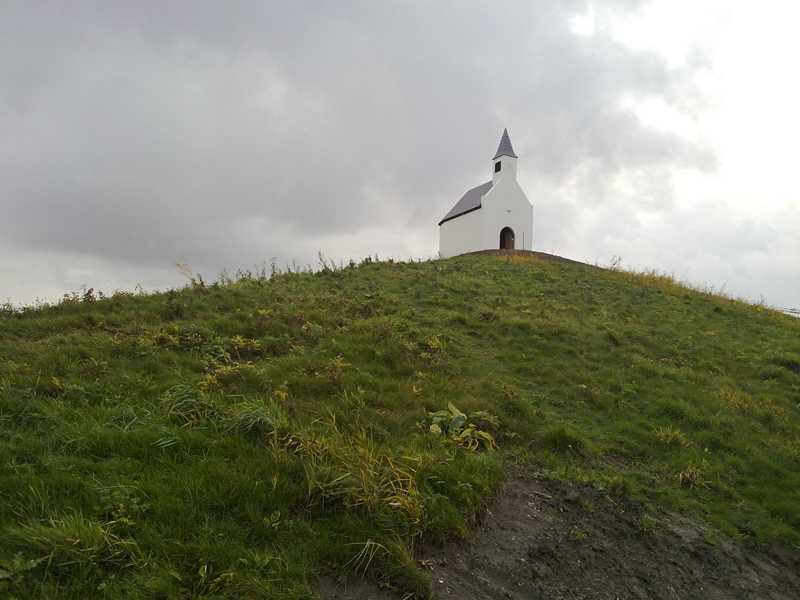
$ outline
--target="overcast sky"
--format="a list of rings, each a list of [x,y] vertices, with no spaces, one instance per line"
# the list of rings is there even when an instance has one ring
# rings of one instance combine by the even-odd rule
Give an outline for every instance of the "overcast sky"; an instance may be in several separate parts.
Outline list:
[[[437,223],[466,189],[490,179],[490,159],[506,126],[519,158],[520,181],[534,204],[534,248],[600,264],[621,256],[623,267],[660,269],[693,283],[776,306],[800,306],[800,196],[797,179],[800,91],[797,74],[799,8],[787,1],[665,0],[380,1],[292,2],[111,1],[42,2],[0,1],[0,300],[25,303],[89,286],[105,290],[166,287],[183,284],[176,261],[212,279],[220,270],[252,267],[265,262],[316,264],[318,251],[335,260],[374,255],[399,258],[434,256],[438,245]]]

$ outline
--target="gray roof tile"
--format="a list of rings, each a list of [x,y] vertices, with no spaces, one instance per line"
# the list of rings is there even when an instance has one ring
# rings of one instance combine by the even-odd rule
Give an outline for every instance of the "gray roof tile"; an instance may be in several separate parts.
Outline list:
[[[449,212],[445,216],[439,223],[440,226],[445,222],[454,218],[481,208],[481,198],[493,187],[493,182],[489,181],[473,188],[467,191]]]
[[[496,155],[493,158],[493,160],[501,156],[509,156],[514,158],[518,158],[513,149],[508,133],[507,129],[504,129],[498,148]]]

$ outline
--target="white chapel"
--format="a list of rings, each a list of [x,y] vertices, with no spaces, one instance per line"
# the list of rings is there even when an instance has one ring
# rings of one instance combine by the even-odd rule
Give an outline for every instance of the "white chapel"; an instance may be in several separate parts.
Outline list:
[[[491,180],[467,191],[439,223],[440,233],[439,253],[443,258],[474,251],[496,249],[533,250],[533,207],[517,180],[517,156],[514,151],[506,128],[502,135],[498,149],[491,162],[492,176]]]

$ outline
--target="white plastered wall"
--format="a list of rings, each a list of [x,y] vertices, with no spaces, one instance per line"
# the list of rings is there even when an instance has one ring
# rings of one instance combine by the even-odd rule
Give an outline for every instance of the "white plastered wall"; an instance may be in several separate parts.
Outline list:
[[[481,213],[481,227],[480,248],[474,249],[495,249],[500,247],[500,232],[505,227],[510,227],[515,233],[515,249],[526,250],[533,250],[533,207],[517,182],[514,178],[499,177],[490,191],[482,198],[482,208],[476,212]]]
[[[476,246],[483,234],[480,214],[483,209],[479,209],[440,224],[440,247],[439,252],[442,257],[449,257],[476,250]]]

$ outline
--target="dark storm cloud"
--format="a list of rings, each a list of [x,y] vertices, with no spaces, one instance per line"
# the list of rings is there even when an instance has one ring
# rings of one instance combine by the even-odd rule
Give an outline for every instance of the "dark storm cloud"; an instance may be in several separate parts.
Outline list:
[[[536,2],[152,2],[4,3],[0,24],[0,211],[0,236],[8,264],[49,251],[53,261],[101,261],[97,276],[126,269],[142,275],[142,283],[162,283],[161,271],[177,259],[206,270],[249,265],[271,257],[306,262],[320,249],[330,255],[378,253],[400,255],[435,251],[435,223],[464,189],[483,180],[500,131],[508,125],[516,148],[546,193],[577,186],[590,206],[607,202],[612,177],[634,170],[653,169],[636,204],[640,210],[661,210],[670,203],[670,166],[711,168],[711,153],[672,134],[646,127],[624,105],[625,98],[659,97],[678,106],[692,99],[691,67],[672,70],[656,54],[632,50],[603,35],[580,37],[570,32],[569,19],[586,9],[586,1],[540,0]],[[564,206],[551,210],[565,236],[576,223],[577,210]],[[598,10],[614,13],[635,10],[638,1],[604,2]],[[8,289],[25,290],[24,285],[6,280]]]

